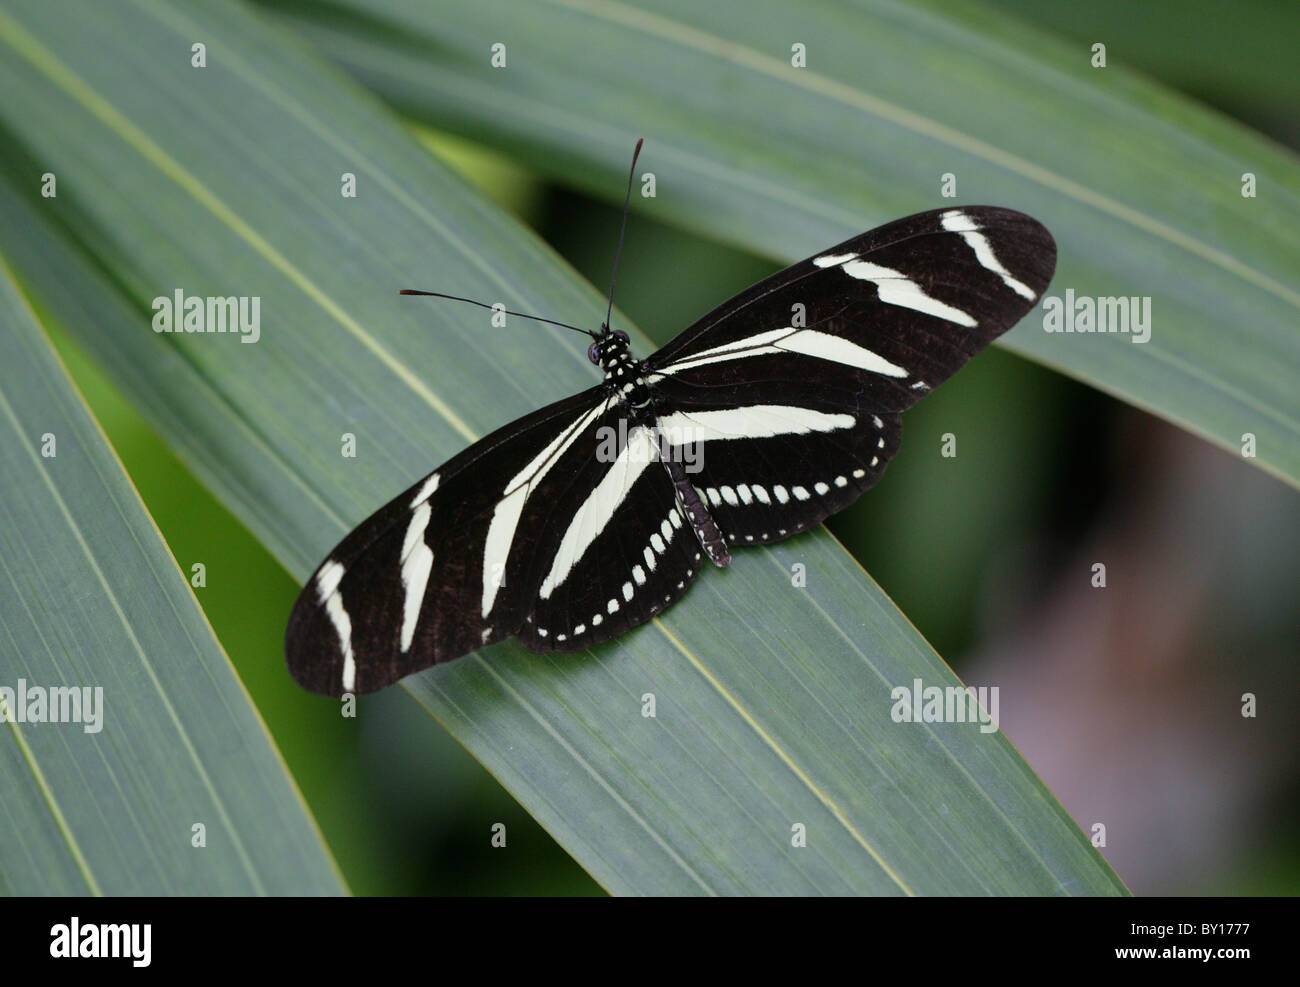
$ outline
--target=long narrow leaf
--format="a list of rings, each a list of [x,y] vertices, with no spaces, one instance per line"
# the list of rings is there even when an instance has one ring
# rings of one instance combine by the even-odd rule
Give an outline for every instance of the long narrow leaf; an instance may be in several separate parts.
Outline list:
[[[4,266],[0,264],[0,675],[9,721],[0,724],[0,890],[8,894],[338,894],[340,879],[272,743],[170,555],[107,443],[65,375]]]

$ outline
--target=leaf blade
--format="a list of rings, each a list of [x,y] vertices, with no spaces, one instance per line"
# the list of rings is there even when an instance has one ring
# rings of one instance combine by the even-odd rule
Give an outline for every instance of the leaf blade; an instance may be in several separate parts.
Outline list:
[[[5,778],[7,833],[22,849],[3,854],[3,885],[10,894],[340,893],[342,885],[291,780],[151,521],[20,298],[6,268],[0,262],[0,350],[0,430],[4,433],[5,521],[0,567],[7,589],[0,604],[5,679],[14,674],[8,732],[14,741],[0,761]],[[54,689],[82,690],[78,697],[59,700],[62,708],[86,721],[56,724],[31,719],[38,690],[53,716]],[[202,824],[208,841],[201,849],[191,846],[195,824]],[[50,458],[37,453],[46,435],[54,437]]]

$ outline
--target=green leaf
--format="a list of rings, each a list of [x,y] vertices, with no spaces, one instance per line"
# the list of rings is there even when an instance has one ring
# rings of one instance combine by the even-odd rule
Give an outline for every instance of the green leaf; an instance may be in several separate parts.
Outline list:
[[[596,325],[604,300],[537,240],[432,159],[368,97],[301,54],[290,34],[269,30],[239,7],[218,2],[187,10],[141,0],[114,10],[80,8],[81,31],[68,33],[59,5],[31,0],[0,14],[0,83],[10,95],[0,113],[12,149],[0,189],[0,240],[32,287],[201,474],[300,579],[355,522],[479,434],[594,381],[581,344],[563,330],[513,323],[503,331],[466,309],[396,297],[399,287],[453,287],[469,295]],[[408,679],[405,685],[607,889],[623,893],[1124,893],[1118,879],[1003,736],[966,724],[898,724],[890,717],[892,685],[956,685],[952,674],[840,547],[822,530],[774,549],[742,552],[728,571],[712,572],[663,618],[590,653],[540,657],[506,644]],[[191,295],[260,296],[261,339],[150,331],[150,300],[180,289]],[[39,198],[39,174],[58,173],[58,198]],[[207,44],[207,68],[190,67],[190,44]],[[358,197],[340,196],[341,174],[356,174]],[[357,437],[357,458],[339,455],[345,432]],[[806,827],[807,847],[791,846],[794,825]],[[656,717],[641,716],[646,693],[656,696]],[[794,565],[806,566],[807,588],[792,584]]]
[[[388,100],[428,122],[527,156],[538,169],[606,197],[619,196],[633,137],[648,138],[640,169],[657,175],[657,197],[633,203],[665,219],[780,260],[794,260],[899,215],[953,203],[994,203],[1022,209],[1044,222],[1059,240],[1061,258],[1052,294],[1151,297],[1151,339],[1136,346],[1129,335],[1050,335],[1033,315],[1003,339],[1008,347],[1199,433],[1239,455],[1246,432],[1257,437],[1258,464],[1294,484],[1300,483],[1300,390],[1293,385],[1300,354],[1300,166],[1294,156],[1241,127],[1125,70],[1123,47],[1112,46],[1107,68],[1091,68],[1088,45],[1065,44],[964,0],[924,3],[798,4],[770,0],[670,1],[645,8],[617,0],[485,0],[467,7],[410,0],[343,0],[330,6],[289,4],[283,11],[294,27]],[[507,44],[507,67],[492,68],[488,50],[495,41]],[[940,197],[940,178],[956,175],[958,198]],[[1242,197],[1243,174],[1256,176],[1258,197]],[[806,68],[791,66],[794,43],[806,45]]]
[[[342,884],[292,781],[175,563],[108,444],[71,385],[4,266],[0,263],[0,579],[0,698],[8,709],[0,752],[0,890],[9,895],[69,894],[338,894]],[[204,846],[192,845],[201,825]]]

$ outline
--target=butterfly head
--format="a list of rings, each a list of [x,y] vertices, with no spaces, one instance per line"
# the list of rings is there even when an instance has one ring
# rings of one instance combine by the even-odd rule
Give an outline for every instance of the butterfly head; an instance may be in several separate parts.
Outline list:
[[[620,330],[611,331],[607,330],[591,344],[588,350],[588,356],[592,363],[604,367],[608,372],[611,367],[627,360],[630,352],[630,340],[627,334]]]

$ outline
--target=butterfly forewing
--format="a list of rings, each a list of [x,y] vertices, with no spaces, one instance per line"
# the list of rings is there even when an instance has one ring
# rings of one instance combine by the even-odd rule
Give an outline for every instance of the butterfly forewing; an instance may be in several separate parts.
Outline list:
[[[294,607],[285,639],[289,668],[298,682],[312,691],[335,695],[379,689],[410,673],[515,634],[532,602],[527,588],[538,555],[554,540],[548,514],[555,499],[594,458],[599,429],[616,424],[611,400],[595,388],[542,409],[487,436],[389,502],[345,538],[311,577]]]
[[[1024,315],[1046,288],[1055,266],[1055,244],[1046,229],[1024,214],[992,207],[960,207],[918,214],[855,237],[766,279],[714,310],[640,365],[626,354],[626,337],[606,331],[595,351],[606,371],[605,384],[527,416],[475,444],[378,511],[340,544],[306,585],[288,625],[286,648],[295,679],[313,691],[336,695],[378,689],[405,675],[513,635],[534,651],[581,649],[647,621],[681,596],[707,559],[726,565],[727,549],[780,540],[807,529],[850,503],[878,479],[901,440],[901,413]]]
[[[738,402],[812,388],[857,389],[861,406],[876,411],[903,411],[1019,320],[1046,288],[1055,266],[1055,244],[1045,227],[1021,213],[993,207],[970,207],[917,214],[853,238],[763,280],[687,329],[647,361],[657,374],[674,377],[683,388],[728,389],[727,397]]]

